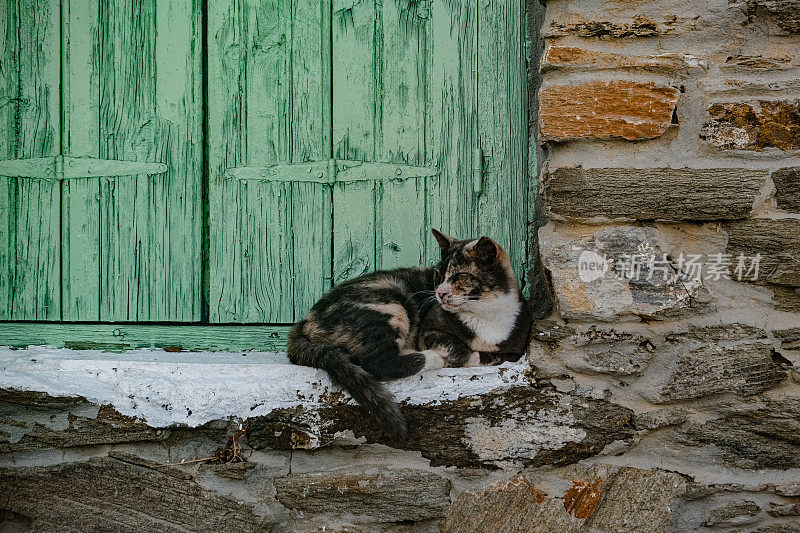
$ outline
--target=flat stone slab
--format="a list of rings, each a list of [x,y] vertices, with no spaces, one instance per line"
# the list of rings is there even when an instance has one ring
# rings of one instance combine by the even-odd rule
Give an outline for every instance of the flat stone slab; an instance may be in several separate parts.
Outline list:
[[[647,83],[617,80],[608,82],[595,81],[573,86],[555,86],[543,88],[540,92],[539,124],[542,140],[564,141],[589,137],[605,139],[616,138],[634,140],[660,137],[670,125],[680,92],[677,88]]]
[[[558,168],[548,173],[544,180],[544,199],[550,213],[562,217],[590,219],[596,217],[611,219],[650,220],[685,220],[704,221],[745,218],[749,215],[758,192],[768,177],[768,171],[725,168],[707,169],[585,169],[579,168]]]
[[[306,513],[329,513],[340,514],[344,512],[361,517],[368,516],[382,522],[415,521],[441,517],[450,503],[451,482],[437,473],[420,470],[403,468],[397,469],[361,468],[355,467],[343,471],[321,472],[292,475],[275,480],[276,498],[287,507]]]
[[[195,352],[172,353],[161,350],[137,350],[121,353],[111,353],[94,350],[73,350],[35,347],[23,350],[0,348],[0,389],[43,392],[50,396],[81,398],[97,406],[108,405],[121,415],[139,420],[151,428],[163,428],[178,425],[197,427],[215,420],[242,419],[266,415],[275,410],[301,407],[308,409],[354,401],[331,383],[325,371],[290,364],[285,354],[272,352],[223,353]],[[449,368],[410,377],[386,384],[397,400],[412,405],[435,404],[529,382],[524,373],[530,369],[525,360],[493,367]]]
[[[268,516],[258,516],[249,505],[243,505],[233,499],[205,489],[182,473],[137,464],[110,457],[47,466],[0,469],[0,508],[29,519],[37,531],[263,531],[272,525]]]
[[[656,469],[646,469],[574,465],[544,473],[527,472],[486,491],[461,493],[439,525],[443,533],[470,532],[520,531],[548,533],[553,532],[616,531],[654,533],[667,531],[674,506],[674,500],[686,490],[686,480],[677,474]]]
[[[371,419],[355,405],[334,405],[311,410],[302,407],[275,410],[269,415],[252,419],[248,422],[248,442],[255,449],[318,449],[345,438],[351,441],[389,444],[396,448],[419,451],[435,466],[494,466],[512,462],[528,466],[571,463],[600,452],[608,443],[632,437],[631,410],[607,401],[561,393],[545,382],[538,385],[519,386],[431,405],[401,405],[401,410],[408,421],[409,435],[405,442],[388,442]]]

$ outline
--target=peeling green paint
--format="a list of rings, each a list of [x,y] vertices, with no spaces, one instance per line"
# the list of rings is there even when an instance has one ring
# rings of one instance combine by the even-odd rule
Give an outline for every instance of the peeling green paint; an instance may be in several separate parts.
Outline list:
[[[0,59],[4,66],[0,76],[0,236],[0,320],[105,321],[199,323],[204,298],[211,323],[290,323],[300,318],[332,283],[375,269],[435,262],[438,251],[428,232],[432,226],[460,237],[491,235],[510,251],[516,272],[523,274],[532,186],[528,177],[522,1],[498,0],[481,3],[438,0],[322,0],[168,0],[153,2],[38,0],[34,2],[0,1]],[[203,262],[203,203],[207,198],[208,258]],[[208,159],[208,185],[203,187],[203,145]],[[202,59],[207,45],[207,73]]]

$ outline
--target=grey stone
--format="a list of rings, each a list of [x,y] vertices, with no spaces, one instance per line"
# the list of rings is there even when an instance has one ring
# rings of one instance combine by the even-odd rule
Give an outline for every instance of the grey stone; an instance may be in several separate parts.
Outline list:
[[[701,279],[689,278],[668,260],[663,264],[666,251],[660,248],[657,231],[654,227],[625,225],[604,227],[551,223],[539,231],[540,245],[543,264],[550,272],[560,313],[564,318],[609,321],[626,318],[662,319],[687,316],[710,311],[714,308],[713,300]],[[595,279],[580,276],[579,265],[587,263],[586,257],[603,258],[609,267]],[[628,264],[631,257],[636,257],[637,268],[630,269]],[[650,257],[659,262],[651,269]]]
[[[548,344],[557,344],[569,338],[575,334],[575,330],[567,325],[561,325],[551,321],[534,321],[531,335],[531,339]]]
[[[800,314],[800,288],[778,286],[780,285],[768,285],[768,287],[773,293],[773,298],[775,301],[775,310],[796,313]]]
[[[704,326],[700,326],[690,325],[687,332],[676,333],[667,335],[666,340],[669,342],[676,342],[687,340],[706,342],[742,341],[747,340],[754,341],[768,338],[767,332],[763,329],[739,323],[731,323],[727,324],[719,324]]]
[[[587,354],[579,362],[565,362],[568,368],[582,372],[601,373],[619,376],[633,376],[641,374],[652,358],[652,353],[646,349],[637,347],[628,352],[617,350],[610,350]]]
[[[685,489],[685,481],[680,475],[655,469],[649,470],[603,466],[584,466],[576,465],[547,472],[527,472],[487,491],[462,493],[450,508],[440,527],[443,533],[467,531],[474,532],[519,531],[540,532],[615,531],[656,533],[666,531],[670,522],[673,502]]]
[[[771,504],[767,512],[770,516],[778,517],[785,516],[800,516],[800,503],[793,503],[789,504]]]
[[[546,175],[544,181],[544,201],[549,212],[562,217],[581,218],[606,217],[639,220],[681,220],[704,221],[747,218],[751,210],[756,196],[766,179],[768,171],[737,169],[672,169],[660,168],[638,169],[585,169],[579,168],[558,168]]]
[[[138,465],[112,458],[95,458],[90,460],[49,466],[0,469],[0,507],[28,520],[36,531],[228,531],[261,531],[270,525],[269,519],[256,515],[249,505],[241,504],[227,497],[205,489],[193,481],[171,475],[156,468]]]
[[[783,496],[792,497],[800,497],[800,481],[796,482],[778,484],[773,487],[775,493]]]
[[[750,0],[749,5],[762,8],[775,17],[777,23],[780,28],[789,33],[800,33],[800,4],[795,0]]]
[[[309,473],[279,478],[274,481],[277,499],[287,507],[307,513],[326,513],[345,514],[371,518],[379,522],[419,521],[443,516],[445,508],[450,504],[450,482],[438,474],[422,470],[404,469],[381,469],[363,470],[356,467],[341,471]]]
[[[778,170],[772,173],[772,177],[776,190],[776,195],[777,206],[781,209],[795,213],[800,213],[800,167],[792,167]]]
[[[800,219],[750,219],[726,223],[724,227],[729,237],[727,252],[732,256],[734,266],[737,258],[740,254],[748,258],[760,254],[759,274],[754,281],[774,283],[779,285],[800,286],[800,229]],[[754,276],[747,276],[748,282]]]
[[[776,338],[781,339],[781,346],[782,348],[791,350],[800,349],[800,327],[796,328],[791,328],[772,331]]]
[[[750,533],[800,533],[800,525],[796,524],[786,523],[782,523],[778,524],[772,524],[765,526],[759,528],[751,531]]]
[[[135,418],[122,415],[108,405],[99,407],[81,398],[54,398],[43,393],[0,390],[0,453],[50,448],[66,448],[80,446],[135,442],[158,441],[169,437],[170,430],[158,430]]]
[[[766,404],[764,408],[729,414],[702,424],[695,424],[686,431],[685,437],[688,444],[698,444],[713,445],[719,452],[723,462],[742,468],[749,469],[767,468],[784,469],[800,467],[800,398],[788,398],[780,400],[765,400]]]
[[[761,513],[761,509],[755,502],[747,500],[743,500],[729,503],[710,511],[704,525],[712,527],[722,527],[739,526],[749,524],[755,521],[754,517]]]
[[[409,435],[405,442],[389,443],[370,419],[357,405],[334,405],[309,411],[301,407],[277,410],[266,416],[250,419],[248,426],[248,444],[256,449],[311,449],[323,446],[333,441],[336,435],[348,430],[372,443],[385,443],[401,449],[418,451],[434,465],[471,466],[493,466],[510,460],[531,466],[550,464],[567,464],[598,453],[610,442],[633,437],[633,429],[630,425],[631,410],[607,401],[583,398],[575,393],[560,393],[544,383],[538,386],[515,387],[502,391],[467,397],[434,405],[401,405],[401,410],[408,421]]]
[[[768,390],[778,385],[786,379],[786,373],[772,361],[771,349],[767,344],[754,343],[727,347],[711,345],[696,349],[682,355],[665,386],[660,391],[660,401],[669,401],[699,398],[709,395],[730,392],[748,396]]]
[[[634,414],[633,419],[634,427],[638,430],[653,430],[665,427],[677,425],[684,423],[687,419],[689,413],[684,409],[679,409],[666,408],[654,411]]]

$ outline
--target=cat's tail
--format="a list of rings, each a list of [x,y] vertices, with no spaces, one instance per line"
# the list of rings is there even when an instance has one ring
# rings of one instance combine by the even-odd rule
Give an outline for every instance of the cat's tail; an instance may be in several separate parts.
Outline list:
[[[347,352],[338,346],[313,342],[304,335],[293,331],[290,335],[289,344],[289,356],[291,363],[323,369],[328,373],[333,383],[348,392],[378,423],[386,437],[395,443],[405,440],[407,433],[406,423],[404,418],[388,389],[372,375],[359,366],[351,362]]]

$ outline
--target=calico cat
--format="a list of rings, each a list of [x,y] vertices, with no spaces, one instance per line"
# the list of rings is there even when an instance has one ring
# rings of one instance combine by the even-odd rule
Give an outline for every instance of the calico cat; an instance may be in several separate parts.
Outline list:
[[[441,250],[441,260],[437,266],[398,269],[367,274],[334,286],[312,308],[306,317],[294,326],[289,334],[288,353],[291,363],[325,369],[334,383],[344,389],[377,420],[388,438],[399,442],[406,437],[406,423],[389,391],[379,382],[406,377],[426,370],[516,361],[525,353],[532,321],[512,271],[508,254],[489,237],[459,241],[432,229]]]

